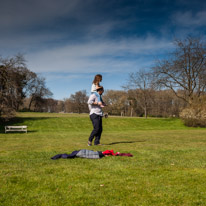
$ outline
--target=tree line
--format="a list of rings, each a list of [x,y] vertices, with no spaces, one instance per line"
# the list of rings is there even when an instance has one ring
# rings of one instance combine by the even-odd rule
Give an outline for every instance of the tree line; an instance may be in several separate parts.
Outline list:
[[[160,117],[177,116],[188,117],[188,111],[194,110],[193,116],[198,114],[197,107],[203,109],[205,103],[206,81],[206,45],[202,38],[196,38],[188,37],[183,40],[174,40],[175,49],[168,54],[164,59],[156,61],[153,67],[136,71],[129,74],[127,82],[122,86],[122,90],[117,91],[113,90],[106,90],[103,97],[108,106],[103,109],[111,115],[138,116],[153,116]],[[24,59],[21,55],[14,58],[8,59],[0,59],[0,98],[1,102],[0,113],[1,117],[6,116],[19,109],[35,111],[56,112],[70,112],[81,113],[88,112],[87,102],[88,96],[85,90],[79,91],[62,101],[58,101],[51,98],[52,94],[45,84],[45,80],[26,68]]]
[[[103,96],[103,101],[107,102],[107,106],[103,108],[104,112],[110,115],[127,116],[134,116],[145,117],[149,116],[158,117],[178,117],[180,110],[184,107],[184,103],[180,100],[169,90],[157,91],[153,91],[150,97],[147,101],[147,112],[145,116],[144,100],[141,95],[142,91],[138,89],[126,91],[122,90],[106,90]],[[23,111],[53,112],[70,113],[87,113],[89,112],[87,103],[88,97],[86,90],[76,92],[77,93],[73,94],[68,98],[63,100],[55,100],[51,98],[46,99],[42,102],[40,107],[35,107],[35,104],[28,111],[30,100],[30,98],[25,98],[24,102],[20,108]]]

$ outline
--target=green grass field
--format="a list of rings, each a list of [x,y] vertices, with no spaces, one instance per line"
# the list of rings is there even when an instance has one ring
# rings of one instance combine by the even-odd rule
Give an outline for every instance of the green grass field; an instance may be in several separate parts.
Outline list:
[[[4,134],[4,128],[1,124],[0,133],[0,206],[7,206],[83,206],[87,205],[102,206],[113,206],[117,205],[126,206],[134,205],[143,206],[158,206],[177,205],[181,206],[200,205],[206,205],[206,129],[185,127],[179,119],[140,118],[112,117],[103,120],[103,132],[101,142],[104,146],[96,146],[88,147],[87,142],[92,126],[88,115],[66,114],[28,113],[19,113],[18,118],[7,124],[20,125],[28,125],[28,133],[10,133]],[[85,159],[81,158],[50,160],[52,156],[62,153],[68,153],[81,149],[88,149],[101,151],[112,149],[116,152],[132,153],[134,157],[105,157],[101,159]]]

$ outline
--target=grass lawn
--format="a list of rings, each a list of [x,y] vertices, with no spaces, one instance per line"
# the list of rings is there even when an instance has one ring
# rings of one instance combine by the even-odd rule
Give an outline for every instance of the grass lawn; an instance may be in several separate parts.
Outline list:
[[[179,119],[166,119],[150,118],[152,119],[111,117],[103,120],[102,146],[87,147],[87,141],[92,128],[88,115],[66,114],[26,113],[19,113],[18,118],[7,124],[20,125],[28,125],[28,133],[10,133],[4,134],[4,126],[0,125],[0,206],[7,206],[83,206],[87,205],[102,206],[113,206],[117,205],[126,206],[134,205],[143,206],[158,206],[177,205],[181,206],[200,205],[206,205],[206,129],[185,127]],[[134,157],[105,157],[101,159],[85,159],[81,158],[50,160],[52,156],[62,153],[69,153],[81,149],[88,149],[101,151],[112,149],[116,152],[131,153]]]

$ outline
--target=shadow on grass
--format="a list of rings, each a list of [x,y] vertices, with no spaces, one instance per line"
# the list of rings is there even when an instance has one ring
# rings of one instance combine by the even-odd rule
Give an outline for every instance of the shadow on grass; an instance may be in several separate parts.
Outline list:
[[[109,145],[122,144],[126,144],[130,143],[128,144],[139,142],[144,142],[147,140],[140,140],[138,141],[124,141],[118,142],[114,142],[107,144],[103,144],[105,145]]]
[[[5,126],[10,125],[8,126],[21,125],[27,125],[27,127],[30,123],[31,122],[37,120],[43,120],[51,118],[56,118],[54,117],[25,117],[27,118],[23,117],[17,117],[13,118],[8,121],[0,121],[0,133],[5,133]],[[37,132],[37,130],[28,130],[27,133]],[[19,132],[10,132],[13,133],[21,133]]]

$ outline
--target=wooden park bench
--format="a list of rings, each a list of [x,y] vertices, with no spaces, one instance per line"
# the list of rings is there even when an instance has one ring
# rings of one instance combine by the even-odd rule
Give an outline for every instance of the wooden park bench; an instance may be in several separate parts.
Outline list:
[[[27,126],[5,126],[5,133],[8,132],[17,131],[22,132],[20,131],[25,132],[27,133]]]

